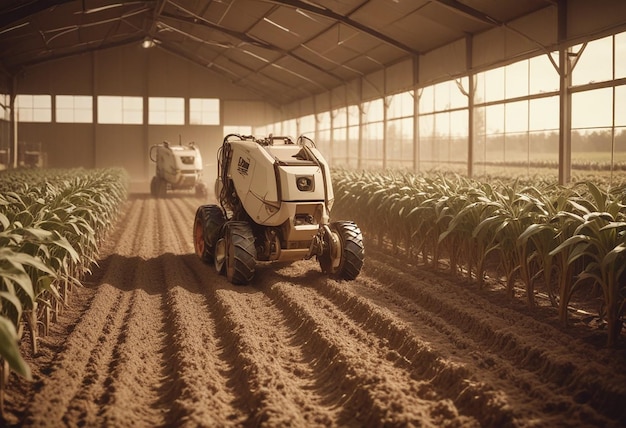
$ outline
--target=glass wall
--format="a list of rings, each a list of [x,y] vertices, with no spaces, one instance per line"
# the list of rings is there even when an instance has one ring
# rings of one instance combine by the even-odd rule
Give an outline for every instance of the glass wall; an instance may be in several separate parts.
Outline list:
[[[468,151],[468,78],[457,80],[452,80],[425,87],[418,91],[419,99],[419,154],[420,170],[433,170],[454,171],[463,173],[467,171]]]
[[[386,167],[392,168],[409,169],[413,169],[415,165],[413,153],[414,141],[414,118],[415,114],[414,109],[415,100],[413,91],[409,91],[387,97],[386,145],[385,146]]]
[[[330,154],[334,165],[347,165],[349,161],[350,157],[348,149],[348,140],[347,136],[348,126],[348,110],[346,106],[342,108],[336,109],[331,112],[332,121],[331,138],[331,150]]]
[[[527,175],[536,173],[536,168],[547,169],[542,172],[558,177],[559,75],[547,54],[541,56],[521,61],[496,69],[477,74],[474,101],[474,175],[523,174]]]
[[[578,58],[572,72],[572,176],[579,177],[586,175],[590,171],[603,171],[609,174],[626,171],[626,86],[614,86],[613,81],[626,78],[626,32],[572,47],[572,51]]]

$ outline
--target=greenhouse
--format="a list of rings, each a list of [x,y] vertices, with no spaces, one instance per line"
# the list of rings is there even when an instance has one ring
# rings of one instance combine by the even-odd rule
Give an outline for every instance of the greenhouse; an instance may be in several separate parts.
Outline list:
[[[626,1],[615,0],[4,0],[0,6],[0,426],[225,427],[393,427],[426,426],[483,427],[626,427],[626,145]]]

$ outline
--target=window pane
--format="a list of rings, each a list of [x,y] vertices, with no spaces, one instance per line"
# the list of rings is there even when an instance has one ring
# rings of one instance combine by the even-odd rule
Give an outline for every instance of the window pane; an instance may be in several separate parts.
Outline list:
[[[98,123],[105,124],[143,124],[143,97],[104,96],[98,96]]]
[[[572,81],[573,85],[578,85],[596,82],[611,80],[612,76],[613,55],[612,52],[612,37],[605,38],[589,42],[579,58],[572,73]],[[580,45],[573,48],[574,53],[580,51]]]
[[[98,123],[107,124],[122,123],[122,97],[106,96],[98,96]]]
[[[220,103],[219,99],[197,98],[191,98],[189,101],[189,120],[190,124],[207,125],[220,125]]]
[[[523,60],[505,67],[506,87],[506,98],[514,98],[528,95],[528,81],[529,79],[528,60]]]
[[[384,107],[383,98],[363,103],[363,107],[365,115],[364,120],[365,123],[370,123],[382,121],[384,112]]]
[[[495,134],[504,132],[504,104],[500,104],[486,107],[485,111],[486,117],[486,134]]]
[[[0,120],[4,120],[9,121],[10,119],[10,96],[6,94],[0,94]]]
[[[507,133],[516,132],[523,132],[527,131],[528,125],[528,101],[521,101],[519,102],[509,103],[505,104],[505,129]]]
[[[287,120],[283,122],[283,127],[282,131],[283,135],[290,136],[294,138],[297,138],[297,123],[295,119],[290,119],[292,120]]]
[[[434,85],[434,91],[435,111],[447,110],[453,107],[451,103],[452,95],[453,92],[458,92],[455,82],[448,81]]]
[[[184,98],[164,97],[149,97],[149,124],[177,124],[181,125],[184,124]]]
[[[534,131],[553,130],[557,130],[559,126],[559,99],[558,95],[553,97],[530,100],[529,119],[529,130]]]
[[[300,133],[312,138],[314,137],[315,129],[315,119],[314,115],[308,115],[300,118]]]
[[[252,127],[250,126],[225,126],[224,125],[223,130],[224,135],[233,134],[248,135],[252,135]]]
[[[23,122],[51,122],[52,115],[51,106],[51,95],[17,95],[16,102],[17,106],[18,118],[17,120]]]
[[[318,129],[321,130],[327,130],[331,128],[330,112],[322,112],[324,113],[320,113],[317,115],[318,125]]]
[[[626,77],[626,32],[625,32],[615,35],[615,79]]]
[[[342,128],[347,126],[347,109],[344,107],[345,108],[341,108],[333,110],[332,114],[333,122],[333,128]]]
[[[572,94],[572,128],[589,128],[611,126],[612,118],[612,88],[603,88],[603,89],[587,91],[579,93]]]
[[[348,106],[348,124],[349,126],[358,125],[360,124],[360,110],[358,106],[356,105],[350,105],[352,106]]]
[[[499,69],[490,70],[484,73],[484,102],[496,101],[501,100],[505,98],[504,87],[504,68],[497,68]]]
[[[414,106],[414,98],[412,95],[412,91],[394,95],[390,97],[390,99],[387,116],[389,120],[390,119],[413,116]]]
[[[626,86],[620,86],[615,88],[615,126],[626,126]]]
[[[435,108],[434,90],[434,86],[431,85],[418,90],[419,100],[419,110],[420,114],[433,112]]]
[[[60,123],[92,123],[93,110],[92,103],[93,101],[91,96],[56,95],[56,121]]]
[[[529,59],[530,73],[530,77],[529,90],[530,94],[534,94],[557,91],[559,88],[559,76],[555,68],[547,55],[543,55]]]

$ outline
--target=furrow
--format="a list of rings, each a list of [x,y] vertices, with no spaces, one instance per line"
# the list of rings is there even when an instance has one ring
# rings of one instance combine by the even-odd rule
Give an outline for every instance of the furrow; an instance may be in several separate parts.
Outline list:
[[[462,413],[476,417],[483,425],[522,424],[521,420],[537,418],[547,422],[551,419],[547,409],[567,406],[568,397],[556,393],[538,379],[518,370],[510,361],[484,350],[465,336],[463,332],[439,316],[423,310],[417,303],[396,294],[387,287],[362,274],[357,280],[349,283],[330,280],[320,282],[316,287],[318,291],[331,300],[349,316],[371,332],[385,338],[388,347],[396,351],[415,367],[427,367],[423,377],[431,379],[432,386],[440,396],[451,399]],[[445,372],[444,357],[449,361],[466,366],[471,374],[470,379],[461,371],[443,376],[432,376],[432,371]],[[414,341],[416,337],[428,337],[430,346],[438,352],[430,354],[409,352],[415,347],[406,346]],[[602,424],[602,419],[585,408],[583,419]],[[543,406],[547,412],[538,414],[532,409],[539,409]],[[498,400],[494,400],[495,391],[501,391]],[[558,423],[562,416],[555,416],[553,422]],[[519,409],[512,413],[512,408]],[[440,356],[431,361],[436,355]]]
[[[132,285],[132,300],[116,350],[114,363],[111,367],[107,389],[107,396],[100,413],[100,424],[108,426],[125,426],[131,421],[140,421],[147,426],[166,426],[165,420],[167,405],[162,398],[172,389],[173,379],[167,371],[163,351],[166,345],[166,338],[162,297],[164,287],[161,277],[160,264],[157,259],[144,260],[135,258],[136,271]]]
[[[547,412],[561,411],[565,408],[581,413],[580,417],[592,421],[597,417],[603,419],[586,407],[603,410],[599,413],[608,414],[616,419],[626,419],[626,410],[620,403],[626,402],[626,390],[623,377],[606,370],[601,357],[603,353],[569,337],[562,331],[505,307],[496,305],[439,277],[439,284],[431,279],[425,282],[413,274],[394,269],[386,262],[370,260],[367,273],[375,277],[408,301],[417,302],[420,307],[443,318],[448,325],[459,330],[459,335],[477,342],[471,348],[478,348],[495,355],[502,361],[508,361],[508,367],[516,367],[515,372],[527,374],[519,385],[523,389],[529,389],[535,398],[540,399],[540,391],[533,388],[533,382],[543,384],[547,395],[555,397],[555,391],[566,397],[576,397],[574,402],[565,397],[562,401],[543,403]],[[496,360],[488,355],[483,362],[492,366]],[[490,307],[490,312],[476,311],[481,307]],[[586,360],[584,365],[572,363],[581,360]],[[563,358],[569,354],[573,358]]]
[[[32,408],[33,412],[26,416],[26,425],[50,426],[65,424],[72,424],[76,420],[88,423],[94,420],[105,389],[104,385],[116,343],[116,338],[123,323],[128,299],[119,289],[109,284],[110,274],[101,286],[90,307],[67,340],[64,348],[52,368],[52,373],[45,379],[42,387],[33,398]],[[110,264],[112,269],[123,268],[124,262]]]
[[[414,353],[425,354],[435,367],[440,366],[440,370],[427,367],[414,367],[405,360],[401,353],[388,347],[386,338],[365,331],[353,320],[348,317],[333,303],[312,289],[299,286],[300,280],[287,274],[283,276],[279,271],[276,275],[277,281],[268,281],[272,284],[263,290],[289,314],[290,321],[299,323],[298,335],[321,371],[319,380],[325,384],[332,396],[340,392],[338,404],[343,408],[344,418],[341,423],[356,419],[358,423],[371,426],[390,425],[438,425],[444,421],[452,426],[474,426],[478,424],[476,419],[460,414],[451,401],[441,399],[433,390],[428,379],[423,376],[427,371],[432,376],[456,381],[467,374],[463,369],[451,363],[438,362],[439,357],[423,343],[416,338],[405,347],[415,347]],[[315,275],[323,282],[324,276],[317,273],[306,276],[306,283],[316,283]],[[277,279],[288,277],[289,281]],[[272,276],[266,270],[263,274]]]
[[[63,422],[70,425],[73,417],[83,420],[94,418],[101,395],[104,379],[100,369],[107,365],[114,345],[116,331],[123,320],[126,302],[123,294],[117,284],[121,284],[126,280],[123,273],[130,267],[128,260],[114,253],[133,247],[132,241],[128,239],[129,231],[136,227],[141,217],[141,210],[137,208],[137,203],[133,202],[129,209],[125,211],[125,218],[117,224],[122,230],[118,243],[107,260],[105,273],[96,275],[102,277],[102,283],[99,287],[88,308],[65,342],[50,370],[50,375],[43,380],[43,385],[34,396],[25,416],[25,425],[58,425]]]
[[[238,397],[229,381],[230,373],[234,370],[233,363],[224,350],[223,334],[214,318],[219,317],[211,306],[207,304],[205,284],[200,284],[199,273],[192,271],[190,267],[196,256],[186,256],[167,254],[161,256],[159,261],[163,266],[167,288],[167,300],[166,304],[168,312],[167,329],[170,335],[167,349],[171,374],[176,377],[176,396],[170,396],[170,411],[169,420],[176,421],[176,425],[193,427],[202,426],[236,426],[241,424],[245,414],[237,403]]]

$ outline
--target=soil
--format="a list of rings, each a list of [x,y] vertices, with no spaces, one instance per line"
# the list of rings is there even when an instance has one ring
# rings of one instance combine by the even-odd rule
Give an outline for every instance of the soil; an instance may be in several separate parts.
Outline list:
[[[617,349],[605,348],[606,333],[583,312],[572,312],[569,328],[559,326],[555,309],[544,304],[530,311],[522,299],[508,299],[496,283],[480,289],[462,279],[418,265],[368,245],[366,234],[366,261],[361,275],[355,281],[340,281],[323,275],[315,259],[285,264],[259,264],[252,285],[234,286],[195,256],[191,231],[196,208],[205,201],[186,195],[170,195],[162,200],[143,195],[131,195],[103,246],[100,261],[81,288],[74,288],[70,302],[40,341],[38,355],[32,355],[28,340],[22,340],[22,350],[34,373],[32,383],[11,374],[5,397],[5,426],[219,427],[236,426],[347,426],[546,427],[565,426],[626,427],[626,355],[624,332]]]

